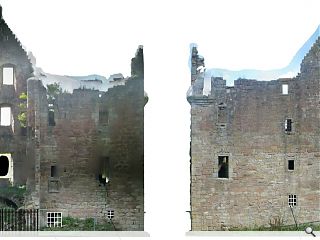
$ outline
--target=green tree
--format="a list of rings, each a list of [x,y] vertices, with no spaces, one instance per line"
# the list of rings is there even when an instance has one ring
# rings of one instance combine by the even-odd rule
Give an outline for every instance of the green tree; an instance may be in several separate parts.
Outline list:
[[[48,84],[47,87],[47,96],[49,100],[52,100],[56,98],[57,96],[58,95],[62,93],[62,87],[61,89],[60,84],[55,82],[55,83],[52,84]]]

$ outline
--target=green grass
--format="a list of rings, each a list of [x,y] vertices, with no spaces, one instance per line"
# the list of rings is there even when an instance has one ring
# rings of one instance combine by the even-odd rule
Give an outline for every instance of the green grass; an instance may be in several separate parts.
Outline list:
[[[106,221],[102,223],[96,224],[94,224],[94,218],[80,219],[69,217],[63,217],[62,227],[51,228],[47,227],[41,229],[41,231],[114,231],[113,225],[110,223]]]
[[[229,231],[304,231],[306,227],[313,227],[311,228],[315,231],[319,231],[320,229],[320,223],[309,223],[311,224],[306,223],[304,224],[298,224],[298,228],[297,229],[295,225],[283,226],[266,227],[264,226],[256,226],[252,227],[230,228]]]

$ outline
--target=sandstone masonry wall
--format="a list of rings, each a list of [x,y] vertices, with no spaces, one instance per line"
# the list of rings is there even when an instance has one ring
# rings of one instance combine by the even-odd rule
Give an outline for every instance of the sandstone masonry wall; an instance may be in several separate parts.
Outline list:
[[[320,213],[320,123],[319,119],[320,111],[319,95],[320,91],[319,48],[320,42],[319,38],[301,64],[301,73],[293,79],[280,79],[272,81],[261,81],[241,79],[235,81],[234,87],[226,87],[226,81],[221,78],[211,78],[211,92],[210,96],[204,96],[198,91],[193,91],[193,95],[188,97],[191,107],[191,214],[192,230],[218,230],[239,227],[267,226],[279,217],[285,225],[295,224],[288,203],[289,194],[297,194],[297,205],[293,209],[296,218],[299,223],[318,221]],[[229,164],[229,178],[218,178],[218,156],[228,156]],[[285,132],[285,119],[292,119],[292,132]],[[288,84],[289,91],[287,95],[282,94],[282,84]],[[288,170],[288,160],[294,160],[295,164],[294,170]],[[200,85],[204,78],[198,77],[194,84],[197,89]]]
[[[0,126],[0,153],[10,153],[13,159],[14,173],[14,185],[21,185],[25,184],[28,175],[31,171],[30,165],[27,160],[25,152],[26,150],[26,138],[22,132],[18,118],[20,111],[19,105],[20,101],[19,96],[22,92],[26,92],[27,84],[26,79],[32,76],[32,67],[26,53],[17,39],[1,16],[0,21],[0,98],[0,107],[11,107],[11,111],[13,118],[11,126]],[[13,85],[3,85],[3,67],[12,67],[14,70],[14,76],[15,80]],[[4,186],[8,184],[4,179],[0,179],[0,185],[2,181]]]
[[[42,218],[42,225],[46,224],[46,211],[62,212],[64,216],[69,216],[81,218],[95,218],[99,221],[107,220],[108,211],[114,211],[113,222],[116,230],[125,230],[129,231],[143,230],[144,209],[143,180],[144,171],[143,142],[143,113],[144,105],[143,76],[135,75],[127,80],[125,85],[112,88],[105,92],[83,89],[74,90],[72,94],[68,93],[60,93],[53,102],[48,100],[46,90],[38,79],[29,79],[28,84],[28,120],[30,131],[29,155],[34,156],[36,169],[34,177],[29,179],[30,183],[29,189],[35,186],[30,196],[33,203],[39,201]],[[49,117],[50,108],[54,108],[54,125],[50,124]],[[108,178],[108,183],[101,181],[102,175]]]

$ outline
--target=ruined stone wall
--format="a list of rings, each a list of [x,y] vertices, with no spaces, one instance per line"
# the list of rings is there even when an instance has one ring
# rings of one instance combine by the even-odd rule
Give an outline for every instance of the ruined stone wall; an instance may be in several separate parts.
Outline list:
[[[11,153],[14,164],[14,180],[16,185],[27,184],[27,192],[25,202],[25,208],[40,208],[42,219],[41,225],[46,225],[46,211],[62,211],[64,216],[68,216],[83,218],[93,217],[99,220],[106,219],[108,210],[114,210],[114,223],[117,230],[143,230],[144,209],[143,204],[143,111],[144,103],[143,76],[144,68],[142,46],[138,50],[136,56],[131,62],[131,77],[124,86],[117,86],[105,93],[92,90],[75,90],[72,94],[66,93],[60,93],[53,102],[48,99],[47,92],[40,79],[32,77],[33,70],[30,61],[21,45],[2,18],[2,9],[0,5],[0,106],[11,106],[14,121],[12,126],[0,126],[0,153]],[[27,105],[27,128],[21,129],[21,125],[18,120],[18,115],[21,110],[19,105],[22,101],[18,98],[23,92],[28,94]],[[3,67],[13,67],[15,80],[13,86],[3,85]],[[9,183],[7,179],[0,179],[0,186],[7,186]],[[54,124],[49,124],[52,112],[54,110]],[[107,113],[102,119],[100,115],[103,108]],[[106,183],[106,171],[110,182]]]
[[[20,113],[19,102],[20,104],[19,96],[22,92],[26,92],[27,86],[26,79],[32,75],[32,68],[29,60],[23,48],[4,20],[0,18],[0,94],[0,106],[11,107],[11,111],[13,118],[12,126],[0,126],[0,153],[10,153],[13,160],[14,172],[13,170],[14,178],[14,185],[25,185],[27,177],[27,172],[30,172],[29,165],[26,158],[26,138],[21,130],[20,124],[18,120],[18,114]],[[14,70],[14,78],[15,80],[13,85],[3,85],[3,67],[12,67]]]
[[[144,112],[143,78],[139,76],[128,79],[126,86],[117,86],[107,92],[106,96],[102,97],[103,106],[109,109],[109,148],[110,150],[108,155],[111,167],[110,180],[106,185],[109,208],[115,211],[115,216],[113,220],[117,230],[138,230],[142,231],[144,228],[144,172],[144,124],[143,120]]]
[[[295,223],[288,205],[288,194],[297,194],[297,205],[293,209],[297,222],[301,223],[319,220],[320,210],[320,178],[320,147],[319,94],[320,90],[319,61],[319,39],[301,64],[301,73],[298,77],[291,79],[280,79],[268,82],[242,79],[235,81],[235,87],[225,87],[225,80],[218,78],[212,78],[211,87],[212,91],[209,96],[198,95],[188,96],[191,104],[191,212],[192,230],[216,230],[235,227],[269,226],[270,221],[280,218],[285,225]],[[229,178],[218,178],[218,156],[229,156]],[[285,132],[285,119],[292,119],[292,132]],[[289,90],[289,95],[282,95],[282,84],[288,84]],[[288,170],[288,160],[295,160],[295,167],[293,171]],[[203,81],[201,78],[195,81]]]
[[[113,87],[106,92],[82,89],[74,90],[72,94],[68,93],[60,93],[55,99],[53,103],[47,98],[47,92],[38,79],[29,79],[28,84],[28,122],[30,130],[28,154],[35,159],[35,176],[29,179],[29,189],[32,189],[29,199],[28,206],[37,207],[32,202],[39,202],[42,216],[42,225],[46,224],[46,211],[62,212],[64,216],[69,216],[81,218],[95,218],[99,221],[107,218],[109,209],[114,211],[113,223],[117,230],[143,230],[144,208],[143,183],[144,179],[143,162],[143,115],[144,103],[143,78],[139,73],[128,79],[125,85]],[[54,125],[49,124],[49,108],[54,108]],[[102,175],[108,178],[106,182]]]

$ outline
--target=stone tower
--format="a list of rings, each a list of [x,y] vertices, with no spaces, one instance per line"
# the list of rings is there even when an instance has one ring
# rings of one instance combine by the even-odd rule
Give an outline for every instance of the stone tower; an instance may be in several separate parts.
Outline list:
[[[320,81],[320,40],[319,37],[301,63],[301,73],[293,78],[283,78],[271,81],[262,81],[243,79],[236,80],[233,87],[228,87],[224,79],[216,77],[210,78],[211,90],[209,94],[204,94],[204,76],[195,72],[196,63],[198,58],[196,48],[192,52],[192,84],[187,98],[191,106],[191,177],[191,225],[193,231],[253,228],[259,226],[269,227],[278,223],[284,225],[294,224],[293,213],[299,223],[305,223],[319,220],[320,210],[320,131],[320,107],[319,103]]]
[[[0,176],[0,184],[5,186],[14,184],[15,185],[25,185],[28,173],[33,168],[28,163],[26,156],[26,105],[27,79],[32,76],[33,70],[30,62],[25,51],[16,37],[12,32],[3,18],[2,13],[2,8],[0,5],[0,91],[0,148],[0,156],[4,160],[8,159],[10,163],[10,170],[8,176]]]

